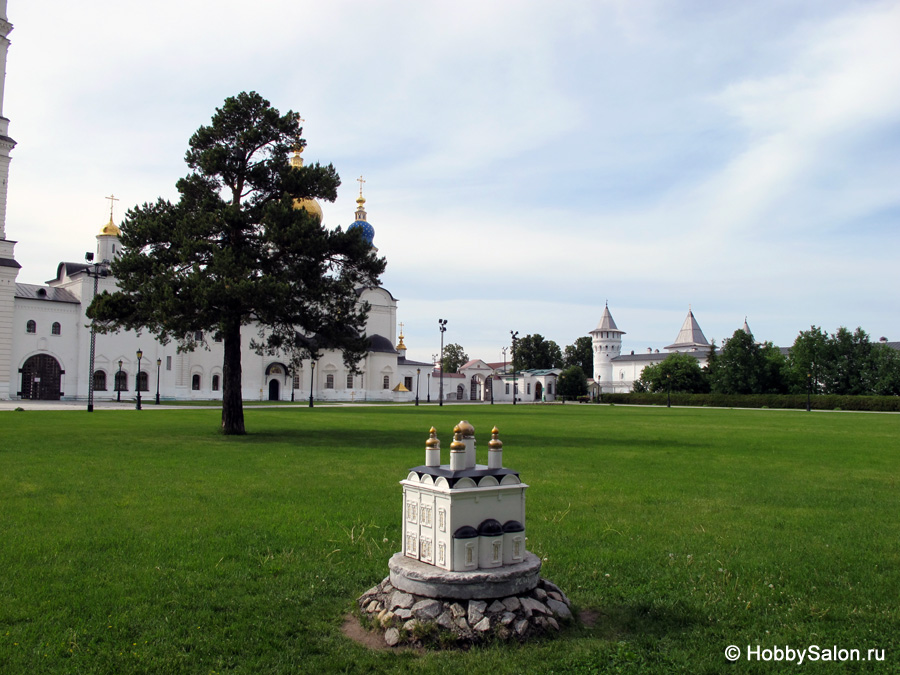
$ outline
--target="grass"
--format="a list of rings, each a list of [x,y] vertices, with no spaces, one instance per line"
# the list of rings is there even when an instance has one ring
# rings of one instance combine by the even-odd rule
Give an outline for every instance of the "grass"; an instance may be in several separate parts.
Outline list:
[[[779,664],[724,660],[726,645],[815,646],[886,650],[881,663],[803,663],[804,672],[900,672],[900,495],[897,415],[570,406],[247,409],[247,437],[223,437],[217,432],[218,410],[10,412],[0,417],[0,673],[143,673],[420,672],[667,673],[769,672]],[[553,640],[436,653],[371,652],[344,638],[339,625],[358,595],[387,575],[387,560],[400,546],[400,486],[407,468],[423,463],[428,427],[437,426],[447,462],[451,428],[464,417],[478,430],[479,461],[484,461],[491,425],[500,427],[506,465],[519,470],[528,489],[528,547],[545,559],[543,572],[593,617],[593,625],[577,625]]]

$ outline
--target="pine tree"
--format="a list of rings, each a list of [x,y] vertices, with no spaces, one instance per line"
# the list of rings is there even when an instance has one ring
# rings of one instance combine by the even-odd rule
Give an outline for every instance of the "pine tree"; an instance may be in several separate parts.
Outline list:
[[[257,93],[251,92],[228,98],[213,116],[210,125],[202,127],[191,137],[185,159],[192,172],[175,184],[181,197],[174,203],[162,199],[130,209],[121,228],[124,253],[111,264],[119,285],[118,292],[98,296],[87,311],[103,330],[148,329],[163,343],[175,340],[181,349],[193,349],[195,331],[219,335],[224,343],[222,427],[226,434],[245,434],[241,392],[242,326],[260,325],[259,341],[252,344],[260,350],[288,352],[294,361],[300,352],[309,355],[322,348],[342,349],[346,364],[353,369],[366,352],[364,329],[368,307],[358,304],[356,288],[376,285],[386,265],[357,231],[325,230],[318,216],[294,205],[298,199],[335,199],[340,179],[332,165],[291,166],[288,155],[304,146],[299,115],[290,111],[282,115]]]

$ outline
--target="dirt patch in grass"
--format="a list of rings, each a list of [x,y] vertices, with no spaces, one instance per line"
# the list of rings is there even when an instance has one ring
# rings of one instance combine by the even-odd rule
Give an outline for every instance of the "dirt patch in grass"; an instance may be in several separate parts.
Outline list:
[[[369,631],[363,628],[357,617],[352,614],[346,614],[341,629],[344,635],[357,643],[369,649],[378,650],[387,650],[391,649],[384,640],[383,634],[379,631]]]
[[[593,628],[601,614],[596,610],[590,609],[585,609],[578,612],[578,617],[583,625],[589,628]]]

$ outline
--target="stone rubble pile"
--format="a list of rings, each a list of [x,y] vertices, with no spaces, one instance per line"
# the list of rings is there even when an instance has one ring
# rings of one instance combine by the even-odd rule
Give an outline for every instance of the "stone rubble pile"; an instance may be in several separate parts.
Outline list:
[[[367,616],[376,629],[383,630],[386,643],[390,646],[413,643],[434,628],[448,633],[459,641],[476,642],[494,635],[504,640],[523,639],[543,633],[560,630],[560,623],[572,620],[571,604],[565,594],[553,583],[542,578],[534,589],[523,595],[495,599],[479,600],[436,599],[408,593],[394,588],[388,578],[364,593],[358,600],[362,618]]]

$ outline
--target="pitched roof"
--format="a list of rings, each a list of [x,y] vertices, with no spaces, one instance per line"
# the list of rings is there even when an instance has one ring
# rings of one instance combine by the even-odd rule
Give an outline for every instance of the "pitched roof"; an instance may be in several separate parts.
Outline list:
[[[666,350],[688,347],[709,347],[709,343],[705,337],[690,308],[687,316],[674,343],[665,347]]]
[[[36,285],[32,284],[16,283],[16,288],[15,297],[23,299],[40,300],[45,301],[80,304],[79,299],[69,291],[61,288]]]

